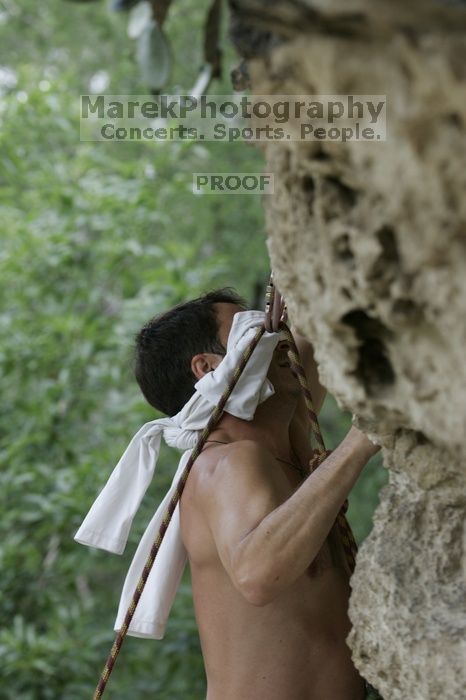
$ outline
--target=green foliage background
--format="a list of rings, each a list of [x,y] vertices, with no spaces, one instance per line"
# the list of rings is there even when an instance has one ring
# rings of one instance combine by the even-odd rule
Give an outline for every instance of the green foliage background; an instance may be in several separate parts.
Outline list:
[[[0,1],[0,195],[2,243],[0,254],[0,318],[2,394],[0,421],[1,497],[0,700],[79,700],[90,697],[113,637],[112,626],[123,578],[138,539],[170,481],[179,456],[164,447],[158,473],[137,516],[125,555],[121,558],[78,546],[71,537],[136,429],[155,415],[140,397],[131,373],[131,347],[133,334],[148,317],[215,286],[233,285],[251,301],[257,284],[267,279],[268,266],[261,201],[253,196],[195,197],[191,192],[192,171],[261,171],[261,152],[247,145],[176,143],[79,143],[78,94],[91,92],[99,79],[109,94],[142,93],[124,16],[109,12],[104,3],[76,4],[55,0],[45,3]],[[192,607],[187,570],[162,643],[128,638],[107,693],[114,700],[135,700],[152,697],[162,700],[197,700],[205,696],[205,679]],[[201,27],[207,3],[181,0],[174,4],[167,25],[177,60],[169,91],[192,86],[201,58]],[[351,497],[350,517],[359,541],[367,535],[380,486],[385,482],[385,473],[377,458],[366,468]],[[321,416],[328,444],[335,447],[351,423],[329,396]],[[216,93],[231,91],[227,73]],[[235,58],[227,52],[227,67]]]

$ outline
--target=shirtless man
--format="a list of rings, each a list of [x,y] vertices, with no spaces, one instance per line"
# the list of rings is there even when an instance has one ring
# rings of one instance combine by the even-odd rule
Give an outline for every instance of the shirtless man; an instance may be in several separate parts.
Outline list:
[[[286,342],[278,343],[267,375],[276,393],[258,406],[253,420],[248,422],[225,413],[193,466],[180,503],[181,528],[190,563],[194,606],[207,678],[207,700],[363,700],[366,696],[364,682],[352,663],[350,651],[345,641],[351,627],[347,612],[350,591],[349,573],[335,523],[337,514],[369,458],[379,449],[354,427],[336,449],[312,475],[302,477],[299,469],[307,466],[312,455],[306,409],[301,390],[287,360]],[[311,344],[293,332],[309,382],[316,411],[320,410],[326,391],[319,383]],[[234,315],[245,306],[220,295],[226,301],[213,303],[220,343],[225,349]],[[215,368],[223,358],[216,351],[193,354],[190,367],[196,381]]]

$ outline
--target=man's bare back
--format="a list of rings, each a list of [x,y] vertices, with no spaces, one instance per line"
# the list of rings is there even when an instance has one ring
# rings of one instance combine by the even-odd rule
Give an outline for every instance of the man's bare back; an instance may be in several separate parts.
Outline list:
[[[347,607],[350,592],[348,571],[336,527],[332,528],[315,558],[303,574],[267,604],[255,604],[247,600],[236,588],[222,563],[203,500],[206,482],[212,479],[233,445],[206,444],[191,472],[181,500],[181,519],[182,537],[188,552],[192,579],[193,599],[208,683],[207,700],[362,700],[365,696],[363,680],[352,663],[350,651],[345,641],[350,629]],[[277,476],[282,492],[280,498],[284,500],[298,489],[303,479],[299,472],[270,454],[269,467]],[[300,465],[307,467],[305,458]]]

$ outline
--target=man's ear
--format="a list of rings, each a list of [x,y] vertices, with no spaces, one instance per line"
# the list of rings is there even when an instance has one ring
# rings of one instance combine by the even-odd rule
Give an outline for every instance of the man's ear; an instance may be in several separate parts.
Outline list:
[[[196,378],[199,380],[204,376],[215,369],[222,360],[222,356],[212,353],[204,353],[193,356],[191,363],[191,370]]]

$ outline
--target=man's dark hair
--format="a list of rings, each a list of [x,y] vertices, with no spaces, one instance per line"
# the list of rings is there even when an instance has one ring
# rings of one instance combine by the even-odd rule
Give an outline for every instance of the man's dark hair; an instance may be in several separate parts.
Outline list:
[[[230,303],[239,305],[243,311],[248,309],[246,301],[230,286],[205,293],[200,297],[177,305],[166,312],[153,318],[145,324],[136,336],[134,370],[137,381],[146,400],[155,408],[169,416],[176,415],[194,393],[194,384],[198,381],[191,369],[191,361],[194,355],[201,353],[215,353],[224,356],[227,352],[218,338],[218,328],[215,303]]]

